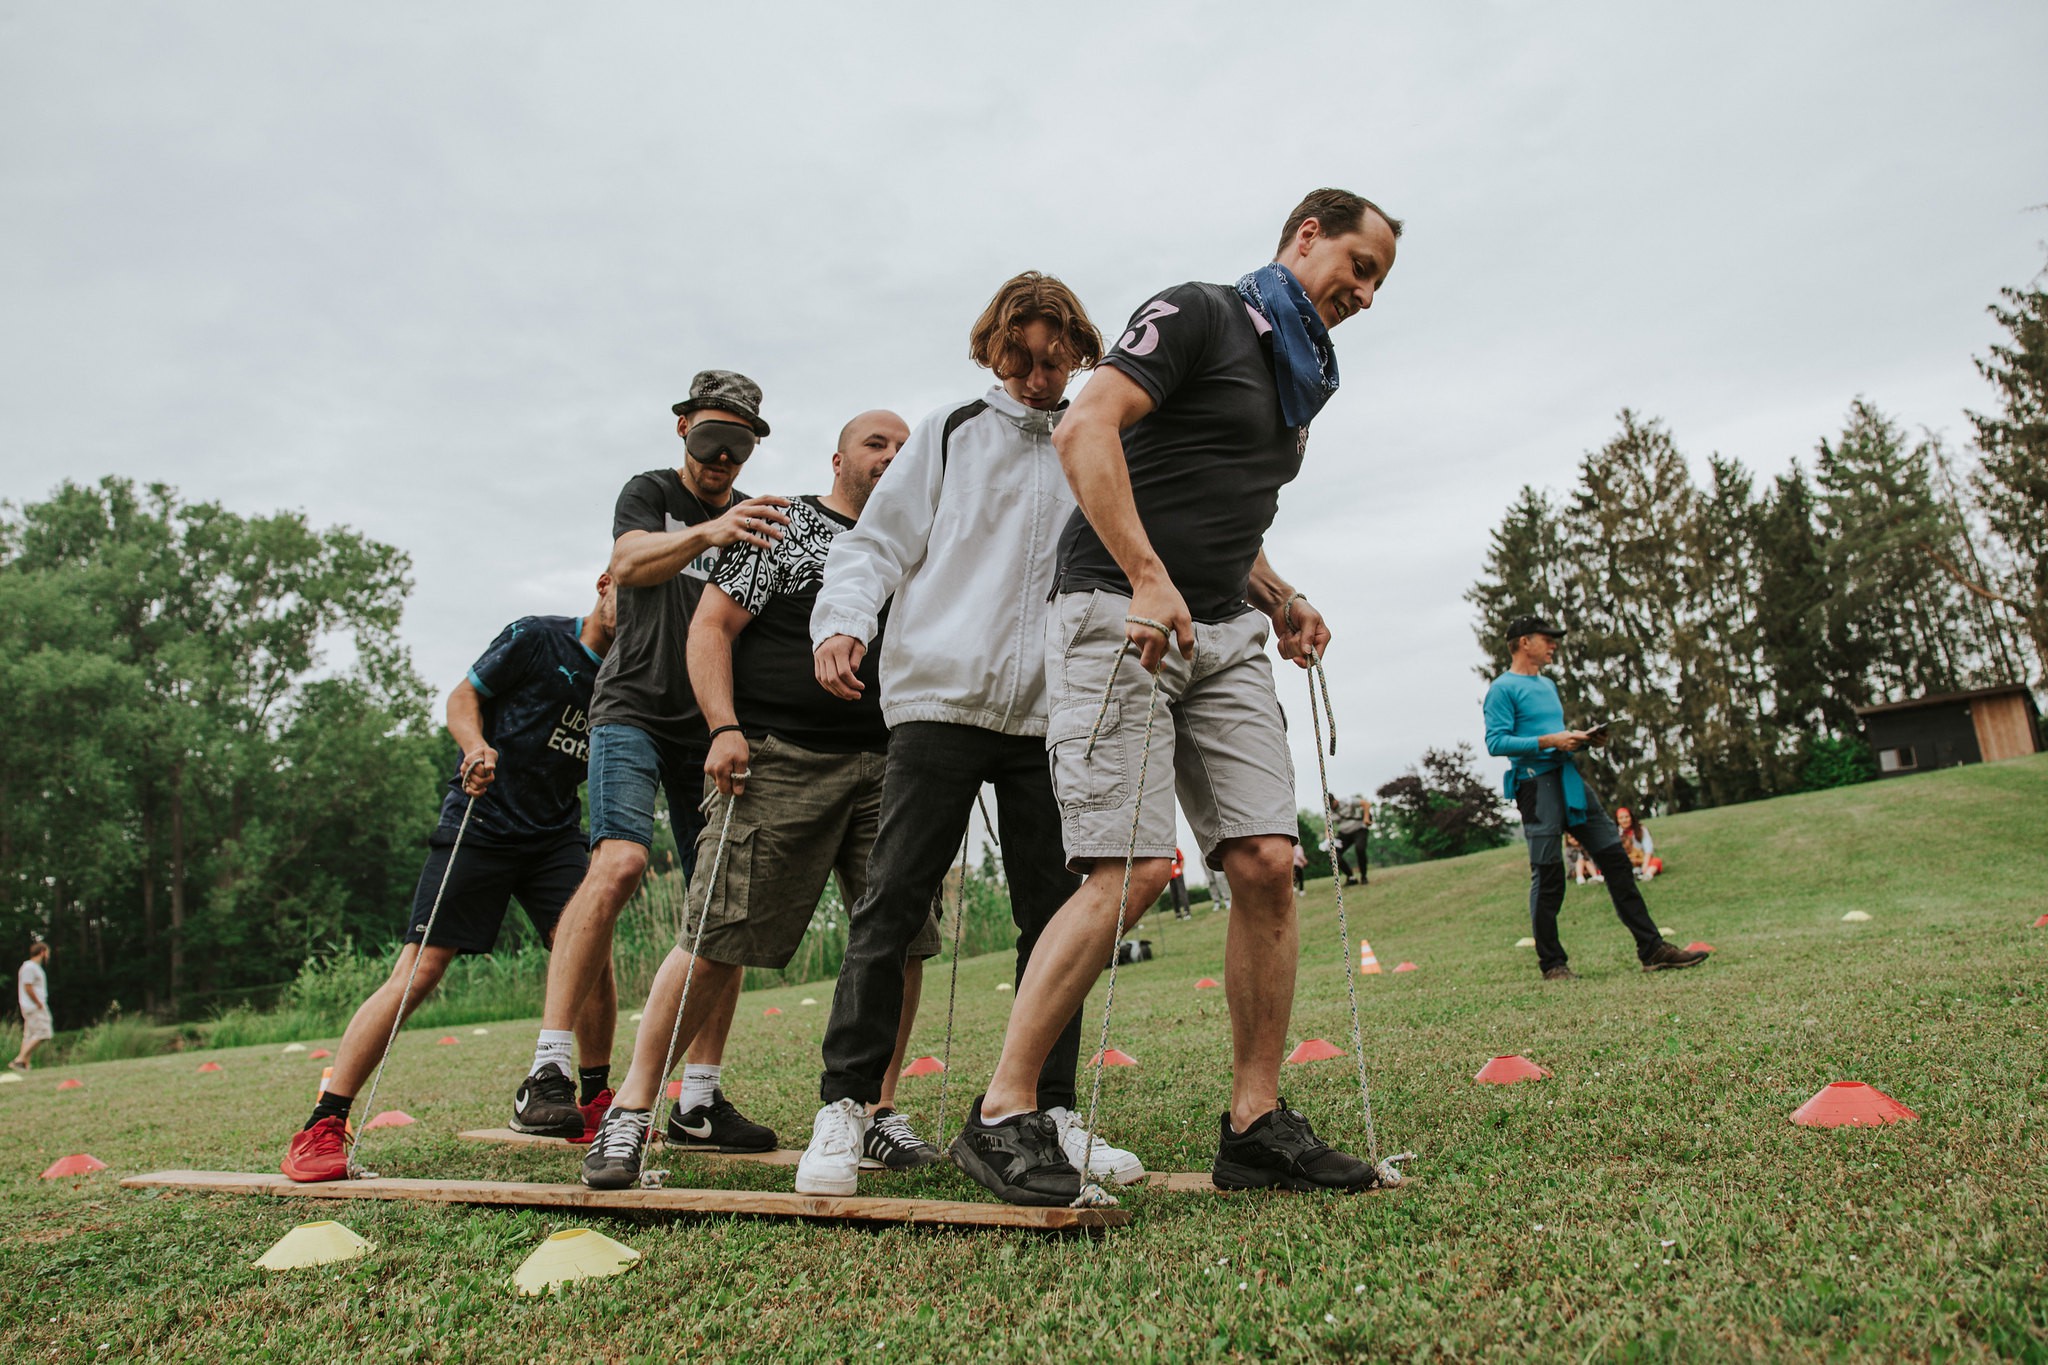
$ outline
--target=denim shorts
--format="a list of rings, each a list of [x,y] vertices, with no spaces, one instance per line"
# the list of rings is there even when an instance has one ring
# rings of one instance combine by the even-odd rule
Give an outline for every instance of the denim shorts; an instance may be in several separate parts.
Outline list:
[[[697,838],[705,822],[699,810],[706,750],[664,744],[637,727],[607,723],[591,729],[588,777],[589,838],[591,847],[604,840],[624,840],[652,847],[657,791],[666,793],[670,823],[685,878],[693,878]]]

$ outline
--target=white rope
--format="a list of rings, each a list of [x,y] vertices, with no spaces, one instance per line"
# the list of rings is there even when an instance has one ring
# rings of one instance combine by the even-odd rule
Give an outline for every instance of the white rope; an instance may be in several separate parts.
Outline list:
[[[944,1115],[951,1071],[951,1048],[954,1032],[958,971],[965,911],[965,888],[972,831],[970,814],[970,828],[963,838],[960,881],[956,894],[946,1024],[941,1059],[941,1078],[933,1145],[943,1151],[945,1147],[944,1136]]]
[[[654,1109],[650,1114],[650,1141],[665,1138],[666,1128],[661,1106],[666,1094],[669,1073],[675,1062],[681,1022],[684,1014],[710,905],[711,898],[728,844],[730,827],[739,796],[735,794],[728,799],[712,866],[705,883],[705,896],[699,914],[679,999],[661,1070],[657,1079],[657,1096]],[[707,813],[719,794],[715,789],[700,803],[700,811]],[[679,1098],[669,1102],[668,1114],[672,1115]],[[744,779],[747,773],[734,774]]]
[[[472,814],[477,797],[472,794],[468,798],[457,834],[451,846],[441,879],[395,1014],[362,1108],[365,1125],[374,1114],[374,1098],[396,1037],[406,1017],[406,1009],[422,961],[426,953],[446,888],[452,875],[455,859]],[[351,1179],[366,1175],[356,1157],[368,1128],[351,1131],[345,1123],[344,1129],[349,1151],[347,1167]]]

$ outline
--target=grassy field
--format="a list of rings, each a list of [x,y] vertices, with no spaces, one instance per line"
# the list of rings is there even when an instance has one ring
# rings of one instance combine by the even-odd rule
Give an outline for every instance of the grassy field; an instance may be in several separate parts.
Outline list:
[[[311,1103],[321,1064],[268,1047],[206,1053],[226,1069],[202,1076],[189,1056],[80,1066],[0,1088],[0,1360],[263,1360],[1088,1359],[2048,1360],[2048,931],[2029,927],[2048,907],[2048,756],[1668,819],[1654,833],[1673,870],[1647,893],[1659,923],[1720,950],[1703,970],[1645,976],[1597,886],[1571,889],[1564,930],[1581,982],[1544,986],[1526,949],[1520,850],[1385,872],[1349,904],[1382,961],[1420,967],[1360,981],[1381,1144],[1420,1152],[1408,1188],[1365,1198],[1127,1194],[1133,1224],[1098,1241],[744,1221],[612,1219],[591,1223],[645,1254],[637,1270],[538,1301],[514,1298],[508,1276],[543,1236],[580,1220],[544,1213],[359,1203],[339,1212],[377,1251],[343,1267],[271,1276],[248,1264],[288,1228],[339,1206],[122,1191],[121,1175],[172,1166],[270,1170]],[[1106,1077],[1104,1130],[1159,1169],[1205,1169],[1222,1103],[1225,1023],[1221,993],[1191,988],[1222,969],[1223,916],[1199,912],[1193,924],[1147,923],[1162,956],[1120,975],[1114,1042],[1142,1063]],[[531,1023],[497,1024],[451,1048],[409,1032],[379,1098],[422,1122],[373,1135],[366,1153],[385,1174],[570,1180],[572,1157],[457,1143],[458,1128],[501,1123],[531,1045]],[[749,994],[736,1029],[728,1091],[793,1145],[807,1135],[825,1007],[798,1004],[814,985]],[[1332,894],[1327,884],[1304,898],[1304,961],[1294,1034],[1350,1044]],[[963,963],[952,1115],[991,1066],[1008,997],[1002,955]],[[1786,1115],[1828,1080],[1868,1080],[1919,1111],[1922,1121],[1874,1130],[1801,1130]],[[1289,1067],[1288,1095],[1334,1141],[1364,1146],[1351,1060]],[[680,1158],[676,1182],[785,1189],[788,1172]],[[1526,1053],[1556,1077],[1506,1088],[1470,1082],[1495,1053]],[[954,1198],[979,1192],[944,1167],[869,1188]],[[82,1180],[40,1181],[46,1163],[83,1150],[112,1168]],[[938,1081],[905,1081],[905,1095],[929,1126]],[[915,1050],[939,1051],[943,979]]]

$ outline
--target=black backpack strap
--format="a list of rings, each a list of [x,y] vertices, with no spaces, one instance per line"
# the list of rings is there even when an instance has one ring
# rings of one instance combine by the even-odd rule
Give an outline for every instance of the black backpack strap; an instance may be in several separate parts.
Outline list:
[[[950,437],[958,427],[977,416],[988,408],[987,400],[978,399],[952,412],[943,424],[941,442],[941,459],[942,471],[946,468],[949,452]]]

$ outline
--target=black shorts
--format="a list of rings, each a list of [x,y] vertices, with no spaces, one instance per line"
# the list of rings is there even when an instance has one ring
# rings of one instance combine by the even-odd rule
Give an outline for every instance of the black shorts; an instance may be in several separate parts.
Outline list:
[[[561,914],[581,882],[588,864],[585,842],[579,831],[568,831],[545,842],[514,848],[489,847],[466,842],[459,852],[451,875],[448,871],[450,847],[437,842],[431,847],[415,893],[412,917],[404,941],[420,943],[437,895],[441,898],[432,933],[432,946],[450,948],[464,954],[490,953],[496,941],[511,898],[516,897],[543,941],[550,943]]]

